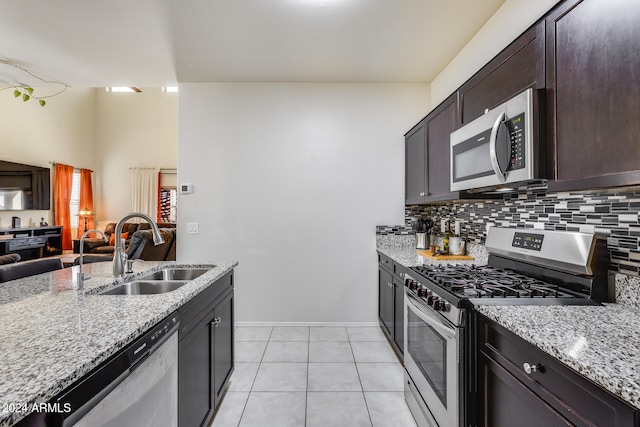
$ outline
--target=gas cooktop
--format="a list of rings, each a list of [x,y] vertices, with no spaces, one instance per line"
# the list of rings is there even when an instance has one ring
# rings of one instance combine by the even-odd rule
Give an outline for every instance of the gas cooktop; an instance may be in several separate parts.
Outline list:
[[[423,277],[431,281],[452,294],[460,298],[540,298],[577,297],[574,293],[561,290],[559,286],[506,268],[496,268],[491,266],[461,265],[444,265],[442,266],[426,266],[412,267],[411,269]]]

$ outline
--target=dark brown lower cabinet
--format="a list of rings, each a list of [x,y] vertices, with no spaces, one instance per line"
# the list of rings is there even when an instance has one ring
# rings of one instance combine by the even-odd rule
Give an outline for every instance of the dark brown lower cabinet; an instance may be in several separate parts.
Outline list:
[[[546,353],[484,316],[478,314],[478,349],[477,360],[478,388],[477,392],[478,425],[487,427],[570,426],[587,426],[628,427],[640,425],[640,411],[564,365]]]
[[[378,254],[379,259],[378,274],[378,315],[381,328],[396,351],[396,353],[402,357],[404,353],[404,286],[402,276],[404,268],[384,255]]]
[[[197,427],[209,425],[220,400],[223,396],[234,368],[233,361],[234,350],[233,345],[233,275],[229,273],[186,304],[180,310],[181,320],[179,338],[178,361],[178,415],[180,427]]]

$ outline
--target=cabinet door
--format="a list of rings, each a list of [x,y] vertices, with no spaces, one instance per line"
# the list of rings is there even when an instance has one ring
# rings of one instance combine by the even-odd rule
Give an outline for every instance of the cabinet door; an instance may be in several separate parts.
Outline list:
[[[427,159],[427,197],[429,201],[453,200],[459,198],[459,193],[450,191],[450,134],[457,129],[458,116],[458,109],[457,94],[454,94],[446,100],[427,116],[427,151],[428,155]]]
[[[419,204],[424,202],[425,196],[427,191],[426,172],[426,158],[427,154],[426,149],[426,122],[424,119],[405,135],[405,204]]]
[[[523,34],[500,53],[472,77],[459,89],[461,110],[461,123],[465,124],[482,115],[486,109],[490,109],[495,107],[528,88],[545,88],[545,31],[544,22],[541,21]]]
[[[393,280],[391,273],[384,269],[379,268],[378,272],[379,290],[379,317],[387,331],[389,336],[393,337],[394,307],[393,290],[392,286]]]
[[[179,344],[178,370],[179,406],[179,426],[184,427],[200,427],[208,416],[213,407],[210,391],[211,365],[210,361],[211,335],[210,317],[199,323]]]
[[[478,360],[479,382],[478,386],[479,404],[479,416],[478,425],[488,427],[510,427],[514,426],[523,427],[570,426],[573,425],[510,374],[500,365],[481,353]]]
[[[393,338],[401,354],[404,354],[404,287],[402,281],[393,277],[393,282],[392,280],[394,295],[394,333]]]
[[[567,190],[640,184],[640,123],[638,112],[638,101],[640,97],[640,56],[639,52],[640,28],[640,4],[632,0],[622,0],[611,2],[592,0],[577,1],[572,0],[564,3],[547,17],[547,83],[549,87],[547,95],[549,163],[553,166],[555,181],[548,182],[551,190]]]
[[[212,379],[211,382],[213,388],[212,393],[212,406],[216,407],[225,391],[227,382],[234,369],[234,364],[233,360],[234,352],[233,323],[234,325],[233,312],[233,293],[231,293],[220,302],[214,309],[214,318],[212,323],[211,332],[212,336],[211,343],[212,347],[211,352],[213,359]]]

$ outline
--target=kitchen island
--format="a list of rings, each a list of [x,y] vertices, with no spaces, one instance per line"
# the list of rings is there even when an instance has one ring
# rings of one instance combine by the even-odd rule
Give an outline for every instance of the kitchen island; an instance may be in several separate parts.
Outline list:
[[[215,262],[211,264],[188,264],[172,262],[146,262],[133,264],[134,274],[127,274],[121,279],[112,278],[112,263],[86,264],[84,270],[92,275],[84,284],[84,290],[77,290],[77,267],[3,283],[0,289],[0,341],[0,364],[3,374],[0,380],[0,427],[11,426],[30,413],[35,403],[45,403],[113,355],[171,313],[179,308],[233,270],[238,262]],[[103,291],[119,283],[139,277],[147,273],[167,266],[212,268],[208,272],[174,291],[156,295],[129,296],[117,295],[98,295]]]

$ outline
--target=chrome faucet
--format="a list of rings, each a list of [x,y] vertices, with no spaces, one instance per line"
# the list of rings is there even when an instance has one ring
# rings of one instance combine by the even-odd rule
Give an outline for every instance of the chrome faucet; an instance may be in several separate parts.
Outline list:
[[[123,226],[126,221],[132,218],[137,217],[144,219],[150,224],[152,231],[154,245],[158,245],[164,243],[164,238],[160,233],[157,225],[151,217],[146,214],[137,212],[129,213],[117,223],[115,230],[115,242],[113,262],[113,277],[121,277],[124,272],[124,268],[127,256],[124,246],[124,239],[121,238]]]
[[[105,242],[108,243],[108,239],[104,233],[99,230],[93,229],[87,231],[83,233],[80,239],[79,246],[79,254],[80,252],[79,260],[80,258],[79,265],[79,271],[77,277],[78,289],[84,289],[84,283],[83,285],[84,280],[91,278],[87,272],[86,276],[83,271],[83,259],[84,239],[88,234],[93,232],[101,234]]]

